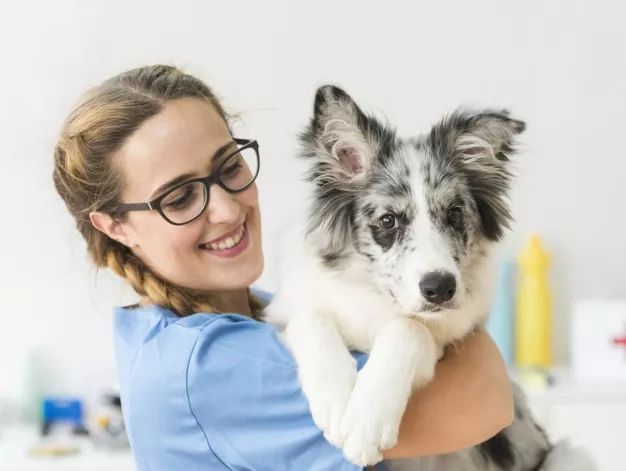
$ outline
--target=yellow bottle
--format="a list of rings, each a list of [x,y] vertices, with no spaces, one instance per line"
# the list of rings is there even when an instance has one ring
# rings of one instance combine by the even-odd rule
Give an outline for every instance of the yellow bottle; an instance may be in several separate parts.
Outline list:
[[[549,258],[542,246],[541,241],[538,235],[532,235],[519,258],[519,270],[520,276],[517,297],[516,328],[516,361],[519,368],[537,368],[547,371],[552,363],[552,327],[551,298],[547,278],[547,271],[549,264]]]

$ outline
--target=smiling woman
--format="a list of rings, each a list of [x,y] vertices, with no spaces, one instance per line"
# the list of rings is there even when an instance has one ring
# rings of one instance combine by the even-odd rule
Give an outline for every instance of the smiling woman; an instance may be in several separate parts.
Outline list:
[[[86,243],[95,265],[109,268],[128,281],[140,297],[136,305],[115,308],[115,348],[124,415],[138,470],[185,469],[360,470],[329,443],[312,419],[308,403],[301,390],[294,359],[278,337],[275,328],[258,320],[258,315],[271,296],[250,289],[264,269],[257,178],[260,165],[259,144],[248,136],[233,136],[224,110],[209,88],[199,80],[173,67],[158,65],[125,71],[89,91],[64,124],[54,155],[54,182]],[[447,452],[485,440],[509,423],[512,415],[511,393],[504,365],[491,339],[481,332],[459,347],[464,359],[451,354],[427,389],[416,394],[406,412],[398,446],[384,454],[388,459]],[[355,354],[361,368],[367,362],[366,356]]]

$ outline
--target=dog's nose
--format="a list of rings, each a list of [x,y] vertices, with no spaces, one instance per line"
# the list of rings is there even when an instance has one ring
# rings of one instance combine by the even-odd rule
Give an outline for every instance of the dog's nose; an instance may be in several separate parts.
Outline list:
[[[425,299],[434,304],[441,304],[452,299],[456,290],[456,279],[451,273],[445,272],[432,272],[425,275],[419,283],[420,290]]]

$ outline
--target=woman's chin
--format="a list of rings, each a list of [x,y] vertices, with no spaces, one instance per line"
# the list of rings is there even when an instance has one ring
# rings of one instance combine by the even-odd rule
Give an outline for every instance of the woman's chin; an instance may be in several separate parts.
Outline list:
[[[257,254],[253,257],[247,257],[238,264],[229,264],[230,266],[207,267],[206,271],[210,275],[204,278],[203,286],[197,287],[202,291],[212,292],[221,291],[229,291],[240,290],[248,288],[259,279],[262,274],[264,267],[264,259],[262,254]]]

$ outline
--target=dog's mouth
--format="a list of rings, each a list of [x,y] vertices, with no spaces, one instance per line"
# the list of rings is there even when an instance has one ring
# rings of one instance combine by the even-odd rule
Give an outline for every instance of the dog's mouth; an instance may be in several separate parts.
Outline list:
[[[408,310],[416,316],[437,318],[442,313],[450,311],[459,310],[460,304],[454,300],[452,300],[439,304],[422,302],[417,308]],[[386,290],[395,305],[401,308],[401,305],[397,298],[391,289]]]
[[[456,310],[460,307],[458,304],[452,301],[448,301],[441,304],[423,303],[418,310],[417,314],[424,314],[424,313],[428,314],[432,313],[433,314],[440,313],[445,311]]]

